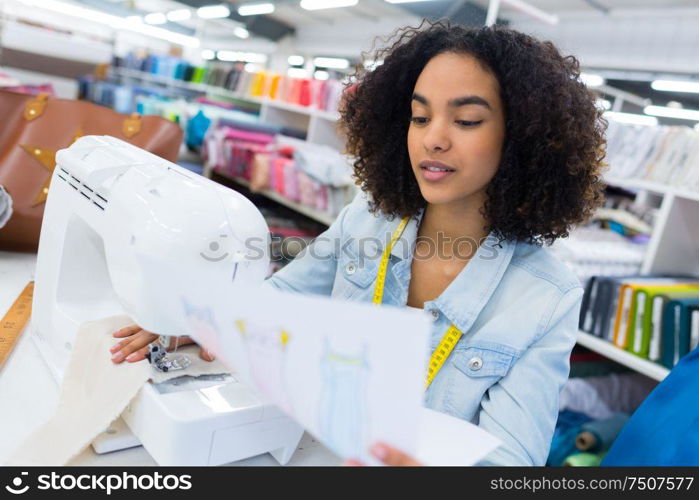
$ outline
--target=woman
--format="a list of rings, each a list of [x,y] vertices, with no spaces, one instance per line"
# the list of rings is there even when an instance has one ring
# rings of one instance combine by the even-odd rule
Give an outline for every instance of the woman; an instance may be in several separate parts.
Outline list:
[[[374,56],[384,62],[373,71],[358,70],[357,82],[346,95],[340,115],[358,182],[363,191],[309,248],[266,282],[278,289],[425,309],[434,320],[430,347],[435,350],[448,331],[457,342],[425,391],[425,406],[474,422],[503,441],[503,445],[486,458],[482,465],[544,465],[558,412],[558,393],[568,375],[570,352],[575,342],[582,289],[577,278],[542,245],[567,236],[570,227],[585,220],[602,200],[601,171],[604,141],[604,123],[593,96],[580,81],[578,62],[572,57],[562,57],[553,45],[503,27],[474,28],[438,23],[398,30],[394,44]],[[154,338],[147,332],[140,332],[118,345],[117,362],[133,351],[132,360],[141,359],[144,346]],[[132,335],[136,328],[115,335]]]

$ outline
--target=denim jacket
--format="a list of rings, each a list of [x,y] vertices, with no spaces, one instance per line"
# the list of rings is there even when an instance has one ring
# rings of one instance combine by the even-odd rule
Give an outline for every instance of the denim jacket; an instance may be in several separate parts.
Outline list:
[[[500,242],[491,232],[464,268],[437,299],[424,303],[424,310],[432,317],[431,350],[435,348],[452,322],[464,333],[425,394],[425,406],[474,423],[499,438],[504,443],[477,465],[545,465],[559,409],[559,393],[569,374],[569,356],[576,339],[578,319],[583,289],[575,275],[545,248],[508,240]],[[401,221],[369,213],[365,196],[361,194],[340,213],[332,225],[287,266],[271,277],[266,283],[281,290],[324,295],[346,300],[371,302],[382,250]],[[413,254],[420,217],[411,220],[392,249],[386,276],[383,304],[406,307]]]

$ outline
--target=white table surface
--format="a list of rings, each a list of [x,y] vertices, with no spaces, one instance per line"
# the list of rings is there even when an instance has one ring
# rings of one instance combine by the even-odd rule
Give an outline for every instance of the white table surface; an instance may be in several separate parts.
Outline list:
[[[10,357],[0,371],[0,438],[0,464],[4,463],[10,455],[32,431],[51,417],[58,400],[59,388],[25,329]],[[34,278],[36,255],[0,251],[0,318],[5,314],[27,283]],[[119,466],[150,466],[157,465],[145,449],[140,447],[99,455],[88,446],[70,465]],[[339,465],[340,460],[306,432],[289,464],[293,466],[308,465]],[[265,454],[229,464],[243,466],[278,465],[271,455]]]

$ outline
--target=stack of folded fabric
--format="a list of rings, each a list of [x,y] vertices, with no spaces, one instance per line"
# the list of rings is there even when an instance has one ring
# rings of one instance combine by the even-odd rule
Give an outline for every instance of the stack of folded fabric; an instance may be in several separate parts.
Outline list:
[[[336,216],[353,195],[353,185],[349,160],[339,152],[327,146],[319,145],[279,134],[272,135],[269,129],[256,125],[222,126],[223,120],[206,135],[204,150],[206,159],[216,173],[235,179],[248,181],[252,192],[274,191],[283,197],[328,215]]]
[[[607,140],[606,162],[610,165],[609,176],[615,178],[641,179],[654,181],[692,190],[699,190],[699,171],[696,167],[699,162],[699,132],[687,126],[661,126],[651,127],[619,123],[609,119],[609,126],[606,134]]]

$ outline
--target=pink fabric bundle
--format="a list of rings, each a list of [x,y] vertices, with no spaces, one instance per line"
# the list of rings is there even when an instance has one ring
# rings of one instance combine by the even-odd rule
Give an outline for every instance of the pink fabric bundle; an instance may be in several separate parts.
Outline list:
[[[284,190],[283,195],[294,201],[300,201],[299,182],[297,174],[297,169],[295,163],[292,159],[285,159],[283,172],[284,186]]]
[[[241,129],[229,127],[222,127],[223,135],[224,140],[236,140],[262,144],[266,145],[271,143],[275,140],[273,135]]]

